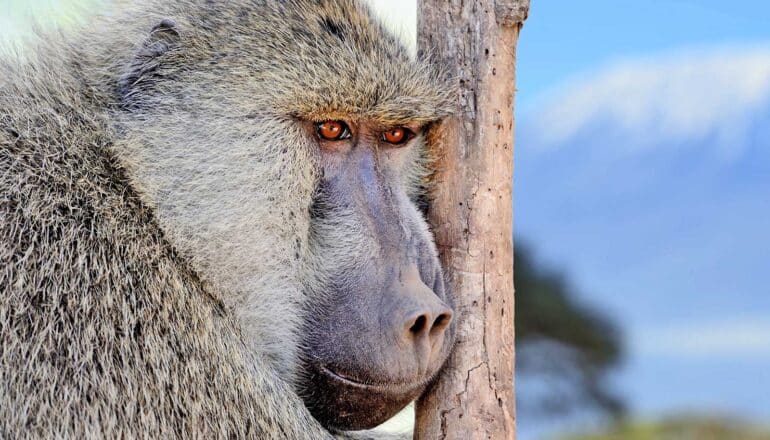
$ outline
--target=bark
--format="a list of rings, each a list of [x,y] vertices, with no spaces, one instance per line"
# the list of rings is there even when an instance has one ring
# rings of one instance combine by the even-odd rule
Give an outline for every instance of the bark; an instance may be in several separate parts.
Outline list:
[[[457,300],[456,308],[458,312],[457,345],[446,369],[429,391],[417,403],[415,439],[515,439],[514,358],[514,312],[512,214],[513,131],[513,105],[516,47],[519,32],[528,12],[529,0],[418,0],[418,49],[449,69],[458,86],[459,113],[442,126],[437,174],[437,189],[429,214],[441,258]]]

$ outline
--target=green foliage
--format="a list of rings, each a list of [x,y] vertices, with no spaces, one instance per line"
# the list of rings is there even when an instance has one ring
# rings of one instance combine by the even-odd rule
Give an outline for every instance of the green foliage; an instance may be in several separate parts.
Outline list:
[[[516,309],[515,324],[517,343],[517,374],[528,379],[540,380],[560,386],[550,386],[548,391],[534,402],[521,391],[519,395],[520,405],[526,410],[536,406],[550,414],[575,409],[584,409],[588,403],[615,416],[623,412],[621,401],[605,389],[605,377],[608,370],[620,361],[622,353],[621,339],[617,328],[603,315],[576,302],[574,290],[565,280],[562,274],[536,265],[529,248],[516,241],[515,262]]]
[[[604,432],[563,437],[562,440],[770,440],[770,432],[733,420],[724,418],[694,417],[674,418],[657,423],[620,423]]]

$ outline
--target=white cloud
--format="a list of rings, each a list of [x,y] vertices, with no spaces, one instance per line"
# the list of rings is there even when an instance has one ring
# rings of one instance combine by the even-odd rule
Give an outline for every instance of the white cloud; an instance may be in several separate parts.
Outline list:
[[[568,143],[586,130],[598,128],[612,139],[622,139],[627,148],[643,148],[675,142],[695,142],[712,137],[725,154],[735,155],[751,125],[751,116],[770,107],[770,45],[749,47],[726,47],[707,50],[693,50],[653,57],[635,59],[617,63],[564,84],[539,102],[524,118],[531,133],[542,147],[553,147]]]
[[[413,54],[416,53],[416,32],[417,10],[416,0],[366,0],[378,18],[392,32],[400,38],[403,43]]]
[[[723,357],[727,356],[741,358],[770,357],[770,317],[743,317],[718,320],[709,322],[691,323],[674,326],[652,328],[631,333],[632,337],[632,346],[638,354],[647,355],[673,357]]]

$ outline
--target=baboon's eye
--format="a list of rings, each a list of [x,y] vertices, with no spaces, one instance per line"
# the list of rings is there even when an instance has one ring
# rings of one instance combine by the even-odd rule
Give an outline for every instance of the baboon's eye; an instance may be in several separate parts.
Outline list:
[[[402,144],[409,140],[414,134],[408,129],[404,127],[396,127],[386,131],[382,135],[382,139],[386,142],[396,145]]]
[[[342,121],[324,121],[316,124],[317,133],[323,140],[332,141],[336,141],[350,138],[351,136],[350,130],[346,123]]]

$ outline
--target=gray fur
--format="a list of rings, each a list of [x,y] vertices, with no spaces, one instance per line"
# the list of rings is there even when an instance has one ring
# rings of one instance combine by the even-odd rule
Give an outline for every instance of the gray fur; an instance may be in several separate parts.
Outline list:
[[[274,2],[146,1],[113,16],[99,18],[73,35],[49,39],[44,47],[29,48],[24,60],[2,61],[0,73],[0,438],[170,438],[333,438],[308,412],[294,388],[306,279],[311,206],[318,179],[317,148],[297,120],[322,120],[345,114],[385,124],[435,122],[450,113],[449,96],[438,77],[422,63],[409,60],[404,49],[378,26],[359,3],[346,0]],[[423,172],[419,150],[412,150],[402,171],[407,192],[414,197]]]

